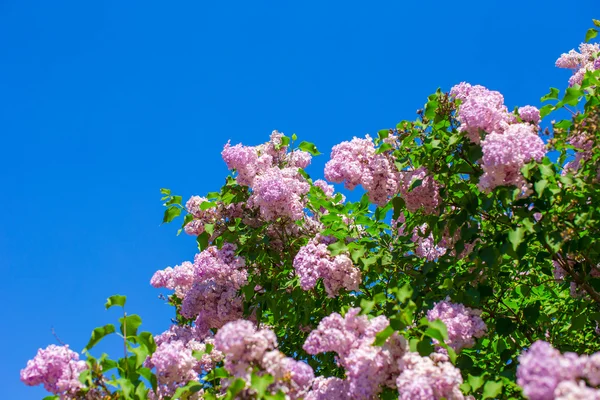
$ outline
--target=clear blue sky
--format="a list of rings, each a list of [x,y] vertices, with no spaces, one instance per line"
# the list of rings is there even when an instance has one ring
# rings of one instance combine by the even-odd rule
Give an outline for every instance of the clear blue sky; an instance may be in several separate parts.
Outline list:
[[[172,311],[157,298],[159,291],[150,287],[149,280],[154,271],[194,257],[194,238],[175,235],[176,226],[160,226],[162,211],[159,188],[168,187],[185,197],[219,189],[227,171],[219,155],[225,141],[261,144],[274,128],[316,143],[323,154],[308,171],[318,178],[333,144],[395,125],[401,119],[413,118],[429,93],[464,80],[502,91],[509,106],[537,104],[550,85],[564,88],[570,73],[553,68],[557,57],[580,43],[592,19],[600,14],[597,1],[469,1],[377,2],[279,1],[229,2],[175,1],[5,1],[0,2],[0,176],[2,185],[0,235],[0,286],[3,302],[0,312],[2,398],[38,399],[45,391],[26,387],[18,381],[19,371],[39,348],[55,342],[50,327],[77,351],[82,350],[93,328],[115,320],[118,313],[102,308],[107,296],[117,293],[129,295],[128,312],[142,314],[145,328],[157,333],[167,328]],[[101,349],[120,353],[119,343],[108,342]]]

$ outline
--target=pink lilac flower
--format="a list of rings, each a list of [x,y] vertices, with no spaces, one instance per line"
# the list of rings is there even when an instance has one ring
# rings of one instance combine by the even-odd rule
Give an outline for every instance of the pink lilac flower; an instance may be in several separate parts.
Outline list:
[[[243,311],[243,300],[238,294],[239,289],[247,283],[247,273],[244,259],[235,255],[235,245],[225,243],[220,250],[213,246],[209,247],[195,257],[194,263],[184,263],[180,266],[173,269],[169,268],[156,272],[151,281],[152,285],[156,287],[163,287],[175,290],[178,297],[182,298],[181,314],[187,318],[196,318],[196,324],[203,329],[219,328],[227,322],[241,318]]]
[[[536,107],[527,105],[529,106],[520,107],[518,110],[518,113],[522,120],[526,122],[529,122],[535,125],[537,125],[541,122],[540,111]]]
[[[327,378],[320,376],[313,380],[312,385],[312,389],[305,398],[305,400],[347,400],[352,398],[348,386],[349,385],[347,380],[343,380],[339,378],[333,377]]]
[[[202,211],[201,207],[201,203],[208,202],[208,198],[197,196],[192,196],[186,203],[186,210],[195,218],[185,225],[184,229],[187,234],[197,236],[204,232],[206,224],[214,224],[220,217],[217,210],[214,206]]]
[[[366,135],[366,139],[354,138],[351,142],[345,141],[333,147],[330,158],[325,167],[324,175],[327,180],[336,183],[343,183],[347,189],[351,190],[360,184],[367,190],[370,201],[379,206],[383,206],[398,192],[400,180],[398,171],[395,166],[385,154],[376,154],[375,146],[370,136]]]
[[[257,330],[254,323],[244,320],[237,320],[224,325],[217,333],[215,339],[215,348],[225,354],[225,368],[234,376],[248,380],[253,367],[258,368],[259,373],[264,372],[268,373],[274,377],[275,381],[268,389],[273,392],[283,391],[288,399],[295,400],[304,397],[310,388],[314,377],[314,373],[311,367],[306,363],[287,357],[277,349],[277,339],[272,330],[268,329]]]
[[[161,334],[154,337],[156,345],[159,346],[164,343],[169,343],[175,341],[180,341],[189,351],[198,351],[204,353],[196,365],[195,369],[198,374],[212,370],[218,362],[222,361],[224,355],[214,348],[210,352],[206,353],[207,345],[214,345],[214,339],[209,331],[197,327],[193,327],[189,325],[182,326],[178,325],[172,325],[169,329]],[[150,359],[147,359],[147,366],[151,368],[152,366]]]
[[[237,174],[236,180],[238,184],[245,186],[249,186],[253,183],[254,178],[259,171],[258,156],[256,150],[252,147],[245,146],[238,144],[232,147],[228,142],[225,146],[221,154],[223,159],[230,170],[235,170]]]
[[[446,254],[447,249],[444,245],[443,240],[436,244],[431,231],[428,236],[424,236],[427,230],[427,224],[424,224],[414,229],[412,234],[411,241],[416,244],[415,253],[418,257],[427,259],[429,261],[433,261]]]
[[[194,281],[194,267],[192,263],[188,261],[186,261],[174,268],[168,267],[164,270],[156,271],[150,282],[153,287],[158,288],[165,288],[170,290],[174,290],[176,294],[179,298],[183,298],[184,294],[189,291]]]
[[[557,387],[554,393],[554,400],[600,400],[600,390],[591,388],[587,386],[584,381],[562,381]]]
[[[400,186],[400,193],[405,202],[408,211],[415,212],[421,208],[425,214],[432,214],[436,212],[439,206],[441,201],[439,193],[440,186],[428,173],[424,166],[412,171],[404,172],[402,176],[402,182]],[[410,189],[417,180],[421,180],[420,185]]]
[[[504,103],[504,98],[499,92],[490,90],[480,85],[471,86],[470,84],[464,82],[453,87],[450,94],[461,101],[457,115],[457,118],[460,123],[459,131],[465,132],[472,142],[478,144],[480,140],[481,131],[488,133],[502,133],[512,119]]]
[[[87,367],[86,361],[79,361],[79,354],[69,349],[68,345],[62,346],[50,345],[45,349],[39,349],[36,355],[33,359],[28,361],[25,369],[21,370],[20,377],[22,382],[29,386],[43,385],[48,392],[59,395],[64,395],[64,398],[76,398],[76,392],[84,386],[79,380],[79,376]]]
[[[482,311],[471,309],[461,304],[449,302],[448,299],[435,303],[433,308],[427,312],[427,317],[429,321],[440,320],[446,325],[448,333],[448,339],[447,344],[457,352],[464,348],[472,347],[475,343],[474,338],[481,338],[486,332],[487,328],[485,323],[480,316]]]
[[[569,80],[569,85],[581,84],[584,76],[587,71],[593,71],[599,68],[600,63],[598,61],[599,59],[597,55],[600,50],[600,44],[594,44],[582,43],[579,47],[579,52],[571,50],[567,53],[563,53],[557,60],[555,65],[559,68],[571,69],[573,74]]]
[[[304,204],[303,197],[309,191],[310,186],[295,168],[283,168],[273,167],[268,169],[263,173],[255,177],[252,187],[253,192],[248,202],[248,206],[259,208],[262,217],[266,220],[271,221],[281,217],[286,217],[292,220],[298,220],[304,218]]]
[[[336,256],[332,256],[325,243],[321,243],[316,239],[311,239],[305,246],[301,247],[294,259],[293,264],[295,270],[300,279],[300,284],[303,290],[309,290],[315,287],[318,280],[322,278],[328,297],[334,297],[338,295],[339,291],[343,288],[349,291],[354,291],[359,289],[359,285],[361,281],[361,274],[359,269],[355,267],[351,259],[346,254],[340,254]]]
[[[304,362],[295,360],[286,356],[278,350],[272,350],[264,355],[260,363],[262,368],[267,373],[275,378],[275,382],[270,389],[275,392],[282,391],[289,399],[293,400],[305,397],[311,385],[314,378],[314,372],[312,368]]]
[[[519,364],[517,370],[517,384],[523,388],[523,392],[531,400],[552,400],[556,389],[560,382],[572,380],[582,375],[585,364],[579,360],[576,354],[570,353],[563,355],[548,343],[543,341],[535,341],[531,347],[519,356]]]
[[[292,151],[294,152],[289,153],[288,160],[288,167],[300,168],[305,169],[311,163],[312,157],[310,153],[303,151],[297,150]]]
[[[177,387],[190,381],[198,380],[197,366],[198,362],[192,354],[191,350],[185,346],[183,342],[179,340],[172,340],[174,341],[164,342],[157,346],[155,351],[149,361],[149,365],[155,368],[158,384],[166,394],[173,394]]]
[[[462,400],[466,399],[460,390],[460,386],[463,382],[460,370],[453,366],[448,360],[438,356],[433,358],[429,357],[422,357],[417,353],[410,352],[398,361],[399,367],[402,372],[397,379],[397,385],[399,396],[399,400],[437,400],[443,398],[449,400]]]
[[[308,354],[315,354],[331,351],[337,353],[339,364],[346,369],[347,390],[351,399],[370,399],[376,395],[382,390],[382,386],[395,387],[394,379],[399,373],[397,360],[403,356],[406,351],[406,341],[395,333],[383,346],[373,346],[373,342],[377,333],[389,326],[389,321],[383,315],[370,320],[365,316],[359,316],[360,308],[350,308],[344,318],[335,312],[322,320],[316,329],[310,333],[303,347]]]
[[[537,134],[534,127],[529,124],[518,123],[510,125],[503,134],[494,133],[488,134],[482,142],[483,161],[482,167],[484,171],[478,186],[483,191],[489,191],[498,186],[514,186],[521,187],[526,183],[520,171],[521,167],[532,160],[539,161],[545,156],[546,149],[542,140]]]

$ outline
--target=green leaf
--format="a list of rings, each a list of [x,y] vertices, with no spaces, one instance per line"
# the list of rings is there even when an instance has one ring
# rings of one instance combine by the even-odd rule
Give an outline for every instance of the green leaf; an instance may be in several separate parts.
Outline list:
[[[503,383],[501,382],[487,381],[484,386],[483,391],[483,395],[482,399],[484,400],[490,398],[496,398],[502,391]]]
[[[560,91],[556,88],[550,88],[550,92],[541,98],[541,101],[544,102],[550,100],[558,100]]]
[[[593,24],[597,27],[600,27],[600,20],[594,19],[592,19]]]
[[[563,103],[574,106],[578,104],[579,102],[579,98],[583,96],[584,95],[584,91],[580,89],[574,87],[570,87],[566,89],[566,92],[563,98]]]
[[[121,322],[120,330],[123,335],[127,337],[136,336],[138,327],[141,325],[142,321],[140,316],[136,314],[128,315],[119,319],[120,324]]]
[[[586,44],[588,42],[592,39],[596,37],[598,34],[598,30],[597,30],[594,28],[590,28],[586,33],[584,42],[585,40]]]
[[[429,337],[427,337],[417,343],[417,350],[420,355],[424,357],[429,355],[434,352],[434,347]]]
[[[317,148],[314,144],[309,142],[303,141],[298,146],[299,149],[307,152],[315,156],[322,154],[317,150]]]
[[[124,306],[126,302],[126,296],[122,295],[113,295],[108,298],[106,303],[105,304],[106,309],[108,309],[111,307],[115,306],[119,306],[124,307]]]
[[[93,330],[91,337],[84,349],[83,348],[82,352],[88,351],[91,349],[104,337],[115,332],[115,328],[113,324],[107,324],[102,327],[98,327]]]
[[[196,393],[202,389],[202,385],[198,382],[194,381],[190,381],[184,386],[180,387],[176,390],[171,398],[173,400],[182,398],[182,396],[191,394]]]
[[[153,353],[156,349],[156,343],[155,343],[153,335],[149,332],[144,331],[146,332],[141,332],[138,336],[137,340],[139,344],[146,347],[150,353]]]
[[[522,242],[524,238],[525,229],[522,227],[517,227],[515,230],[509,231],[508,236],[509,240],[512,245],[514,251],[515,250],[516,251],[519,246]]]
[[[165,188],[161,188],[160,190],[161,194],[168,196],[172,193],[171,192],[170,189]]]
[[[388,326],[382,331],[378,333],[377,334],[374,342],[374,346],[382,346],[387,340],[395,331],[391,326]]]
[[[433,321],[427,321],[429,326],[424,333],[429,336],[438,340],[440,343],[448,340],[448,335],[447,328],[441,320],[438,319]]]
[[[553,105],[549,104],[546,105],[540,108],[540,116],[542,119],[551,113],[555,108]]]
[[[182,200],[182,196],[180,196],[174,195],[176,196],[172,196],[172,198],[164,204],[168,205],[177,204],[181,205]]]
[[[251,386],[257,393],[259,399],[265,396],[268,386],[274,382],[274,377],[268,374],[260,376],[256,375],[257,374],[252,374],[251,379]]]
[[[501,317],[496,319],[496,328],[497,332],[501,335],[508,335],[516,330],[516,325],[513,321],[508,318],[504,317]]]
[[[210,236],[208,232],[205,231],[197,237],[197,241],[199,250],[202,251],[208,247],[209,241]]]
[[[484,377],[482,376],[474,376],[470,374],[468,376],[468,382],[470,385],[473,391],[475,391],[482,387],[484,383]]]
[[[376,154],[380,154],[392,149],[393,149],[393,146],[391,144],[387,143],[384,143],[377,149]]]
[[[232,382],[228,388],[227,392],[227,396],[226,399],[235,399],[237,395],[238,394],[245,388],[246,384],[244,380],[240,378],[237,378],[236,380]]]
[[[544,190],[548,184],[548,181],[544,179],[535,182],[534,186],[536,193],[540,196],[542,195]]]
[[[124,398],[127,399],[133,399],[132,394],[135,390],[135,386],[134,385],[129,379],[123,377],[116,380],[123,393]]]
[[[291,136],[291,138],[294,142],[295,141],[297,140],[297,136],[294,132]]]
[[[169,223],[178,216],[180,215],[181,211],[180,207],[174,206],[169,206],[165,211],[163,219],[163,223]]]

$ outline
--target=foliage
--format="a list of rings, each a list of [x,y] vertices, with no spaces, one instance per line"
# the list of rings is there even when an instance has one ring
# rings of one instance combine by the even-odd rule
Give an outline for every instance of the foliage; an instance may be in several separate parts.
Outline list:
[[[467,97],[438,91],[430,96],[415,121],[400,121],[395,128],[380,130],[372,142],[351,141],[331,154],[360,150],[333,172],[349,188],[360,184],[368,191],[357,202],[347,201],[321,181],[314,181],[304,170],[303,154],[319,155],[316,145],[274,133],[268,143],[255,147],[226,146],[222,157],[235,172],[220,190],[182,204],[182,197],[161,188],[166,209],[163,223],[173,222],[183,213],[182,230],[195,235],[202,257],[227,272],[209,277],[198,260],[177,270],[159,271],[152,284],[174,290],[168,300],[174,307],[178,326],[204,331],[192,353],[195,360],[211,359],[214,365],[196,369],[196,379],[170,385],[152,357],[168,335],[157,338],[148,332],[138,333],[142,318],[124,313],[118,331],[112,323],[95,329],[84,351],[88,369],[79,376],[81,385],[63,395],[74,398],[140,399],[153,398],[239,398],[280,399],[315,395],[293,387],[291,375],[281,377],[258,359],[247,359],[247,368],[240,375],[228,361],[220,328],[242,317],[275,333],[278,352],[311,366],[316,376],[351,379],[350,356],[307,350],[307,339],[334,313],[345,315],[357,307],[374,322],[379,315],[390,321],[365,346],[388,346],[398,334],[406,339],[406,350],[424,356],[443,353],[462,375],[461,393],[477,398],[516,399],[525,396],[516,381],[520,355],[536,341],[548,341],[557,350],[591,354],[600,351],[598,324],[600,320],[600,134],[600,69],[586,71],[580,84],[571,85],[562,96],[555,87],[543,98],[542,118],[567,109],[573,117],[556,122],[542,135],[547,152],[543,158],[524,157],[508,184],[482,187],[482,177],[508,165],[491,164],[492,131],[475,130],[476,137],[467,132]],[[458,345],[454,322],[427,317],[445,302],[483,320],[488,329]],[[122,336],[125,355],[118,360],[89,354],[105,335]],[[221,291],[210,318],[207,310],[188,312],[191,296],[209,296],[199,288],[210,284],[213,292]],[[503,114],[509,124],[539,128],[538,121],[527,120],[524,111]],[[381,386],[372,396],[396,399],[403,391],[394,384]],[[336,273],[344,262],[343,278],[354,273],[360,281],[338,283]],[[310,249],[321,252],[310,262],[302,264],[298,255]],[[125,306],[125,296],[110,296],[105,307]],[[361,173],[351,177],[348,167],[354,160]],[[243,340],[268,334],[258,329]],[[594,27],[586,34],[586,41],[597,35]],[[260,164],[263,156],[269,155],[270,166]],[[304,272],[318,276],[309,283]],[[242,152],[246,162],[236,163]],[[294,213],[299,204],[302,217]]]

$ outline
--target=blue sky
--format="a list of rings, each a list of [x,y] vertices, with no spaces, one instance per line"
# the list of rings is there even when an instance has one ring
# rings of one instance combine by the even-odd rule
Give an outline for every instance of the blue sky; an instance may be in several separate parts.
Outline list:
[[[273,128],[315,143],[324,154],[307,171],[318,178],[332,146],[336,143],[392,126],[402,119],[411,119],[437,86],[445,90],[463,80],[503,92],[508,106],[537,105],[550,86],[564,88],[570,73],[553,68],[556,57],[580,44],[597,8],[596,1],[538,1],[312,2],[266,1],[244,2],[68,1],[44,2],[7,0],[0,2],[0,136],[0,175],[4,193],[0,198],[3,217],[0,226],[0,287],[4,302],[0,310],[2,354],[2,398],[39,399],[45,391],[20,384],[19,371],[39,348],[55,342],[51,329],[77,352],[83,348],[93,327],[116,321],[118,311],[104,311],[103,303],[110,294],[128,294],[128,312],[141,314],[146,329],[158,333],[167,328],[173,311],[157,298],[160,292],[148,284],[154,271],[194,258],[194,238],[175,235],[177,226],[160,226],[163,211],[158,188],[167,187],[186,197],[219,189],[227,173],[219,153],[228,139],[250,145],[265,142]],[[117,355],[122,347],[110,341],[100,348]]]

